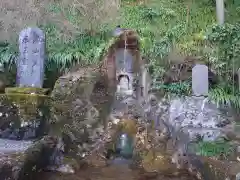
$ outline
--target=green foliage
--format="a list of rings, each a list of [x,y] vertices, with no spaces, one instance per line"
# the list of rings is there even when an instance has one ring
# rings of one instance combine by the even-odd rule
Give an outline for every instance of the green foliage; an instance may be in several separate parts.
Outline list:
[[[157,69],[153,72],[157,74],[159,69],[162,64],[161,60],[171,51],[171,46],[184,36],[186,36],[189,28],[187,30],[185,25],[186,19],[184,16],[186,15],[186,8],[181,3],[176,0],[170,1],[160,1],[151,0],[145,5],[135,5],[137,6],[127,5],[123,2],[120,14],[120,23],[122,27],[131,28],[136,30],[140,33],[142,45],[143,54],[151,60],[151,66]],[[77,38],[69,40],[63,33],[59,31],[59,26],[52,24],[45,24],[41,26],[45,31],[47,38],[47,47],[49,58],[49,63],[53,62],[63,68],[69,64],[73,64],[80,61],[96,62],[93,57],[98,57],[99,52],[97,48],[107,43],[106,32],[110,32],[112,26],[108,26],[99,28],[102,32],[95,29],[98,35],[93,37],[85,33],[83,29],[80,36],[76,33]],[[78,12],[71,8],[62,8],[58,2],[49,6],[49,11],[58,14],[62,13],[67,21],[70,23],[80,26],[81,24],[77,24],[81,18]],[[15,53],[14,50],[13,52],[9,52],[10,56]],[[4,61],[8,62],[7,55]],[[104,34],[101,38],[98,34]],[[205,22],[205,19],[201,20]]]
[[[209,93],[209,95],[210,99],[214,101],[218,106],[223,105],[232,107],[236,109],[240,109],[240,94],[238,90],[236,92],[231,86],[221,85],[221,84],[216,87],[211,89]]]
[[[191,86],[190,82],[186,81],[182,82],[180,82],[168,84],[169,85],[159,84],[155,84],[155,86],[154,87],[159,90],[162,90],[168,93],[176,94],[181,95],[189,95],[191,92]]]
[[[234,24],[226,24],[223,26],[213,25],[210,29],[207,34],[206,39],[210,44],[209,44],[212,48],[213,46],[213,50],[209,55],[208,53],[209,61],[213,70],[217,72],[217,74],[223,78],[229,82],[227,83],[232,83],[233,81],[233,74],[235,74],[240,67],[239,58],[240,60],[240,23],[236,23]]]
[[[98,34],[94,36],[91,36],[87,34],[85,34],[78,36],[74,41],[64,44],[66,45],[59,44],[55,44],[53,45],[49,44],[48,53],[48,58],[49,64],[52,62],[56,63],[57,66],[65,68],[76,63],[88,64],[97,63],[101,54],[103,50],[107,44],[107,36],[105,32],[100,33],[102,34]]]
[[[216,72],[221,83],[211,90],[209,94],[210,98],[219,105],[224,105],[233,107],[240,110],[240,94],[238,90],[237,82],[236,84],[234,78],[237,72],[240,67],[239,59],[240,59],[240,23],[230,24],[226,23],[224,26],[214,25],[210,27],[206,34],[206,41],[208,42],[207,47],[212,50],[206,54],[205,54],[209,61],[210,66],[213,71]]]
[[[196,153],[198,155],[213,157],[217,157],[221,155],[227,156],[232,153],[233,149],[231,145],[227,142],[222,141],[210,142],[204,142],[202,141],[189,147],[191,151]]]
[[[240,108],[240,93],[237,89],[233,89],[233,86],[227,86],[224,84],[218,84],[218,85],[210,89],[209,94],[209,98],[215,103],[220,107],[221,106],[226,106],[231,107],[237,110],[239,110]],[[166,93],[181,95],[190,95],[192,91],[191,88],[191,82],[187,81],[182,81],[184,82],[178,82],[165,85],[166,84],[159,83],[155,83],[154,85],[154,89],[163,91]]]
[[[3,64],[12,64],[14,63],[17,56],[17,54],[13,47],[7,43],[1,43],[0,46],[0,63]]]

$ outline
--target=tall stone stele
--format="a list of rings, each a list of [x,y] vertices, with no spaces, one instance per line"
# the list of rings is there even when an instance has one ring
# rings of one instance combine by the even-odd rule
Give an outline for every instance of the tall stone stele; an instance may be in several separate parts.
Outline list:
[[[202,65],[198,64],[194,66],[192,70],[192,87],[193,95],[198,96],[207,96],[208,94],[209,87],[208,74],[208,67],[206,65]]]
[[[44,75],[45,55],[45,35],[43,31],[41,29],[37,28],[33,28],[29,27],[21,31],[19,37],[19,58],[17,61],[17,85],[20,87],[29,87],[42,88],[44,79]]]

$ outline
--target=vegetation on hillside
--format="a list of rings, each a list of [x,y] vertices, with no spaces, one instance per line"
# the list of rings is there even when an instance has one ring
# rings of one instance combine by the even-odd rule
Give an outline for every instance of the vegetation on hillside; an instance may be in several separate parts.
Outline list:
[[[105,0],[74,0],[46,1],[24,0],[25,4],[19,0],[14,0],[15,3],[9,3],[10,1],[5,0],[0,5],[1,8],[5,8],[6,13],[0,18],[0,24],[2,28],[0,32],[0,37],[6,37],[6,42],[0,44],[0,61],[8,67],[13,64],[17,54],[16,35],[21,29],[29,25],[36,25],[45,30],[47,38],[47,46],[48,58],[46,75],[46,79],[58,71],[62,71],[67,68],[76,63],[90,64],[98,62],[101,53],[111,38],[111,33],[115,26],[119,24],[125,28],[135,29],[139,34],[141,38],[142,50],[142,54],[149,59],[149,67],[151,68],[153,78],[157,84],[166,70],[170,67],[170,63],[179,63],[183,62],[185,56],[196,57],[202,61],[206,62],[214,73],[218,75],[219,81],[224,83],[218,83],[211,91],[211,97],[220,104],[230,104],[236,107],[240,107],[239,95],[234,76],[240,66],[238,59],[240,58],[240,15],[240,4],[238,0],[226,1],[226,24],[223,26],[216,25],[215,4],[214,0],[205,0],[201,1],[191,0],[122,0],[122,2],[115,0],[111,1]],[[177,93],[190,93],[188,82],[182,82],[160,87],[173,93],[177,89]],[[4,36],[3,32],[8,32],[8,36]],[[11,11],[13,19],[9,19]],[[19,4],[19,8],[16,8],[16,4]],[[18,18],[25,21],[19,21]],[[9,38],[10,31],[12,33]]]
[[[219,140],[214,142],[209,142],[199,141],[198,143],[190,144],[188,148],[189,152],[194,152],[198,155],[212,157],[222,158],[226,159],[229,156],[234,152],[234,149],[232,145],[228,142],[222,141],[223,140]]]

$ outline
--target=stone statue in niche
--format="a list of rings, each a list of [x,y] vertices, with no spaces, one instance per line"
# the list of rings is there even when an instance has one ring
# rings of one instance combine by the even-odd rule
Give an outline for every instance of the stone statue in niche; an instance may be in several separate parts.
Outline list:
[[[127,90],[133,91],[133,84],[134,78],[133,73],[134,58],[132,54],[126,49],[118,49],[115,54],[116,60],[115,58],[116,64],[116,74],[119,87],[118,88],[120,92],[120,88],[124,89],[124,91],[129,91]]]

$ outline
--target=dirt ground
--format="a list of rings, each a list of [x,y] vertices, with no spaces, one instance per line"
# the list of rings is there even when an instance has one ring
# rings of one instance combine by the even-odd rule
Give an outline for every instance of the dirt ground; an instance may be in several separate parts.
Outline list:
[[[132,170],[130,169],[126,166],[108,166],[110,167],[98,168],[92,168],[94,167],[85,168],[73,175],[65,175],[57,173],[47,172],[42,172],[38,177],[45,180],[151,180],[194,180],[196,179],[188,174],[185,174],[177,176],[173,176],[171,177],[162,175],[158,175],[154,173],[145,173],[138,170]]]

